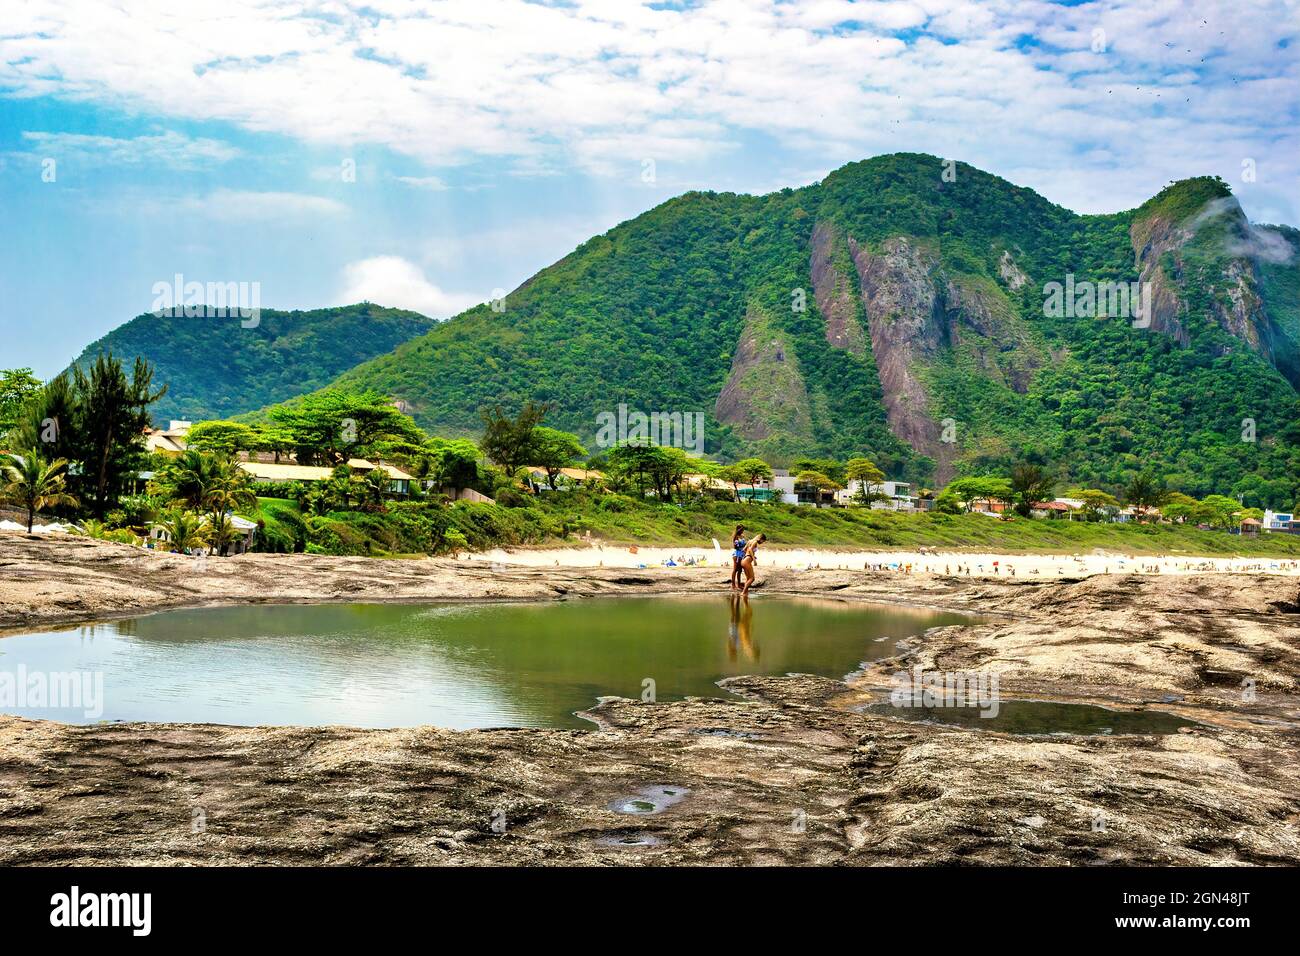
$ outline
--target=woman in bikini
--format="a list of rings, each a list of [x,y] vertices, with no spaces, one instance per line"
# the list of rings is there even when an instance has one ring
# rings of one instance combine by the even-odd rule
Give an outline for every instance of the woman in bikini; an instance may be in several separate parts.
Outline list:
[[[735,529],[732,542],[733,550],[732,554],[733,566],[731,574],[731,591],[740,591],[741,562],[744,557],[747,543],[744,537],[745,528],[742,524],[738,524]]]
[[[755,579],[754,567],[756,562],[756,554],[758,547],[766,541],[766,535],[761,533],[748,544],[740,566],[746,578],[741,595],[747,598],[748,592]]]

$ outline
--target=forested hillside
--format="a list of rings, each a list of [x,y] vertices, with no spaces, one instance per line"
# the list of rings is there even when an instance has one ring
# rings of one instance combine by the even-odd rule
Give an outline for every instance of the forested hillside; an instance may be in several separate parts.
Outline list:
[[[442,434],[474,434],[482,405],[549,402],[550,423],[593,440],[599,414],[624,403],[643,412],[704,412],[708,452],[726,457],[756,452],[778,463],[797,454],[870,455],[892,474],[927,481],[1028,460],[1049,464],[1064,481],[1115,487],[1150,466],[1189,494],[1250,492],[1289,503],[1297,491],[1297,337],[1300,327],[1296,230],[1250,225],[1224,182],[1206,177],[1172,184],[1137,210],[1102,216],[1080,216],[995,176],[924,154],[898,154],[850,164],[815,185],[761,196],[690,192],[588,241],[509,295],[501,312],[481,305],[342,375],[337,386],[376,388],[408,403],[420,424]],[[1045,286],[1050,283],[1142,283],[1151,299],[1150,316],[1096,316],[1083,306],[1055,316],[1045,306]]]
[[[441,433],[477,433],[480,406],[550,402],[550,423],[592,440],[600,413],[623,403],[642,411],[703,411],[707,420],[707,451],[727,457],[752,453],[780,462],[797,454],[870,455],[892,474],[926,481],[1034,459],[1078,484],[1118,486],[1146,466],[1167,474],[1171,484],[1192,494],[1246,490],[1285,502],[1296,498],[1297,455],[1296,340],[1300,325],[1295,229],[1251,226],[1223,181],[1204,177],[1172,184],[1139,209],[1107,216],[1078,216],[1028,190],[964,165],[909,152],[846,165],[816,185],[764,196],[700,193],[682,195],[585,243],[508,295],[502,311],[477,307],[340,376],[337,386],[377,389],[406,401],[421,425]],[[1151,316],[1049,315],[1043,287],[1065,282],[1141,282],[1151,297]]]
[[[86,367],[103,351],[130,359],[140,355],[154,367],[154,384],[167,384],[167,393],[149,409],[156,424],[173,419],[198,420],[227,417],[266,406],[325,385],[340,373],[430,329],[433,321],[416,313],[363,303],[349,306],[308,311],[262,310],[256,325],[245,328],[238,317],[219,318],[140,315],[88,346],[74,364]]]

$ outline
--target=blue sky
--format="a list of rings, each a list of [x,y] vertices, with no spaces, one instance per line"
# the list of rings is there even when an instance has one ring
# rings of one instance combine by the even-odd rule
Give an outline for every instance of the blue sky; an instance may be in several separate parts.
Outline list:
[[[587,238],[689,188],[759,192],[812,182],[845,162],[885,152],[922,151],[971,162],[1083,212],[1111,211],[1136,205],[1172,179],[1215,172],[1229,181],[1254,221],[1300,223],[1300,8],[1294,0],[1243,0],[1232,5],[1154,0],[1089,3],[704,0],[692,3],[347,0],[281,4],[251,0],[135,1],[124,11],[101,3],[41,0],[23,5],[0,28],[0,368],[27,365],[46,377],[58,371],[89,342],[151,306],[153,284],[179,273],[194,281],[259,282],[263,307],[311,308],[367,298],[444,317],[522,281]]]

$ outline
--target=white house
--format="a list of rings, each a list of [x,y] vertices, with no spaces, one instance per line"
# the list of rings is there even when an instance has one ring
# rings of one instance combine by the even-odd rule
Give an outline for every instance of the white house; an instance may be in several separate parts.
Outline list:
[[[916,499],[911,493],[911,484],[907,482],[887,480],[886,481],[872,484],[869,489],[870,494],[885,497],[871,501],[871,507],[878,510],[916,510]],[[857,498],[863,482],[855,479],[849,481],[847,487],[836,493],[836,500],[843,504],[852,504]]]
[[[171,420],[167,429],[145,429],[145,445],[147,452],[158,453],[171,457],[177,457],[187,448],[186,436],[192,425],[191,421],[179,420]]]
[[[794,479],[787,470],[773,469],[773,478],[760,480],[752,487],[741,486],[736,490],[741,500],[765,502],[775,500],[790,504],[811,503],[813,502],[801,502],[794,486]]]
[[[1262,525],[1264,531],[1273,532],[1291,532],[1297,530],[1291,526],[1295,520],[1295,515],[1290,512],[1283,513],[1265,509]]]

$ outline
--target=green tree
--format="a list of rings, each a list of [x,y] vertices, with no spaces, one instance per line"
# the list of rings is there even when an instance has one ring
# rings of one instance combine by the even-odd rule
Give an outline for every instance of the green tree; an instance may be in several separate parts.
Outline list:
[[[187,552],[194,548],[205,546],[208,542],[208,531],[204,517],[181,508],[173,508],[163,511],[158,522],[167,534],[172,550]]]
[[[756,492],[756,486],[758,482],[772,479],[773,472],[770,466],[760,458],[747,458],[734,463],[743,481],[751,486],[751,492]]]
[[[804,471],[813,471],[824,475],[834,482],[842,486],[846,477],[846,466],[833,459],[828,458],[798,457],[791,464],[791,470],[796,473]]]
[[[187,448],[211,452],[225,456],[232,456],[239,452],[256,450],[263,442],[263,438],[255,428],[244,423],[220,420],[197,422],[190,428],[185,437]]]
[[[18,414],[16,424],[9,432],[9,447],[26,448],[40,448],[47,458],[59,457],[78,462],[77,451],[72,439],[76,432],[75,422],[78,416],[77,401],[71,376],[64,374],[55,377],[34,393],[30,394]]]
[[[531,464],[544,468],[547,473],[549,486],[553,492],[556,488],[556,480],[562,469],[571,467],[587,456],[587,451],[582,445],[576,435],[546,427],[535,427],[531,437],[531,444],[534,456]]]
[[[128,495],[119,499],[117,506],[108,516],[108,523],[114,527],[136,529],[145,532],[150,524],[157,519],[159,512],[159,501],[148,495]]]
[[[1066,492],[1065,497],[1081,501],[1081,507],[1085,520],[1093,522],[1098,521],[1108,512],[1112,515],[1120,509],[1120,502],[1112,495],[1099,489],[1075,488]]]
[[[120,360],[109,354],[100,354],[87,373],[79,366],[73,368],[74,420],[71,424],[70,435],[80,469],[79,485],[82,498],[88,500],[95,516],[102,520],[109,508],[136,477],[143,460],[143,432],[149,422],[148,406],[166,393],[166,384],[156,391],[152,389],[152,369],[143,359],[137,358],[129,380]]]
[[[863,506],[869,505],[871,501],[883,498],[883,492],[875,490],[886,480],[885,473],[870,460],[864,457],[853,457],[846,463],[844,473],[849,482],[858,481],[860,486],[854,496],[856,501]]]
[[[812,470],[805,470],[798,473],[795,477],[794,484],[797,489],[802,489],[813,497],[815,503],[819,503],[820,492],[838,490],[843,486],[828,476],[820,472]]]
[[[277,427],[290,435],[299,463],[332,466],[344,463],[351,457],[368,457],[376,444],[401,440],[419,444],[427,437],[414,421],[394,407],[385,395],[374,391],[358,392],[342,390],[328,390],[305,396],[295,404],[273,407],[268,414]]]
[[[352,468],[346,464],[340,464],[334,468],[329,479],[322,483],[320,489],[325,500],[346,510],[350,509],[353,500],[361,497],[363,492],[359,485],[357,477]]]
[[[1015,502],[1015,494],[1008,479],[988,476],[974,476],[956,479],[945,488],[944,493],[952,496],[962,503],[965,510],[970,511],[974,501],[983,500],[1011,503]]]
[[[1229,530],[1239,525],[1244,518],[1246,509],[1236,500],[1223,495],[1211,494],[1200,500],[1195,516],[1199,523],[1205,523],[1222,530]]]
[[[213,453],[187,448],[183,454],[170,461],[155,482],[169,499],[195,511],[208,514],[211,544],[224,556],[229,541],[226,513],[237,509],[256,507],[257,499],[252,489],[250,476],[234,459]]]
[[[1036,464],[1024,463],[1015,466],[1012,470],[1010,482],[1016,512],[1023,517],[1029,517],[1034,504],[1052,500],[1054,495],[1055,480]]]
[[[1199,504],[1194,498],[1180,492],[1170,492],[1161,507],[1162,515],[1172,521],[1181,522],[1194,518],[1198,512]]]
[[[19,424],[23,410],[28,403],[42,388],[42,382],[34,376],[31,368],[0,370],[0,442],[4,441],[6,435]]]
[[[505,414],[499,406],[481,409],[484,430],[479,446],[488,459],[513,474],[519,467],[532,464],[538,452],[535,445],[536,431],[548,409],[547,405],[527,402],[514,419]]]
[[[736,498],[736,501],[740,501],[740,487],[748,478],[737,464],[724,464],[714,475],[719,481],[723,481],[732,486],[732,496]]]
[[[36,514],[50,506],[77,506],[78,500],[65,491],[65,470],[68,463],[65,459],[45,460],[34,447],[21,455],[11,454],[0,457],[0,495],[3,499],[17,503],[27,510],[27,532],[31,534]]]
[[[662,447],[642,442],[628,442],[617,445],[608,454],[611,475],[622,485],[635,483],[641,497],[645,496],[648,485],[661,497],[665,497],[664,478],[672,470],[667,450]]]
[[[392,479],[391,475],[385,468],[377,467],[365,473],[358,483],[361,503],[369,510],[380,511],[384,510],[384,504]]]
[[[456,494],[480,481],[479,468],[480,450],[470,439],[441,439],[435,438],[430,440],[430,447],[433,457],[431,461],[432,467],[429,473],[440,489],[451,488]]]
[[[1133,507],[1140,521],[1148,510],[1160,507],[1167,498],[1169,493],[1162,479],[1158,479],[1152,471],[1145,471],[1133,477],[1124,490],[1124,496],[1126,503]]]

